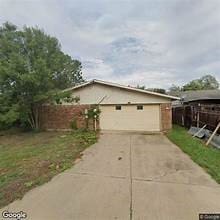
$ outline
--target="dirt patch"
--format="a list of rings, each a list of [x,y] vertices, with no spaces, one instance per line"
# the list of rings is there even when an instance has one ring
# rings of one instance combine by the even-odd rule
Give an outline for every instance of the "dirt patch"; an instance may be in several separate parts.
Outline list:
[[[24,182],[23,184],[24,180],[16,180],[10,183],[2,189],[3,193],[2,193],[4,200],[2,198],[0,201],[0,206],[3,206],[5,203],[6,200],[8,204],[9,203],[13,201],[15,197],[17,198],[21,198],[23,194],[24,194],[26,190],[25,189]]]
[[[36,133],[32,132],[24,133],[10,133],[8,134],[4,133],[0,138],[0,168],[0,207],[8,204],[14,200],[21,197],[29,190],[48,181],[57,174],[73,166],[75,160],[81,158],[83,155],[82,151],[96,142],[96,133],[92,132],[78,132],[73,132],[75,133],[65,132],[44,132]]]

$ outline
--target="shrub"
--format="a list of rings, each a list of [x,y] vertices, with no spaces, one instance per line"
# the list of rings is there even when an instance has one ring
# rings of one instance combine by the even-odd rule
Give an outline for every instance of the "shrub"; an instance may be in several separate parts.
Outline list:
[[[77,123],[76,119],[73,119],[70,123],[70,128],[73,130],[77,130],[78,129],[77,124]]]

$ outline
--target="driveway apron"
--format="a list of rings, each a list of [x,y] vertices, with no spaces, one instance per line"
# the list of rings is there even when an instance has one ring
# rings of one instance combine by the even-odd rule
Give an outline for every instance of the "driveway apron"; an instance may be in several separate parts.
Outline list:
[[[27,213],[28,219],[33,220],[80,220],[95,219],[99,220],[110,219],[129,219],[180,220],[197,220],[200,213],[220,212],[220,186],[201,168],[197,165],[185,154],[176,146],[169,141],[164,135],[158,135],[118,134],[102,134],[98,142],[86,150],[82,158],[77,161],[74,167],[56,176],[49,182],[28,192],[22,200],[17,200],[1,210],[18,211],[23,211]]]

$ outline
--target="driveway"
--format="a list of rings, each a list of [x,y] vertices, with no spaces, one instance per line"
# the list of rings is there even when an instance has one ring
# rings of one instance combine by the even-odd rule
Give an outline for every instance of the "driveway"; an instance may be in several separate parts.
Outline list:
[[[86,150],[83,157],[76,164],[73,168],[55,177],[50,182],[27,193],[22,200],[14,202],[2,210],[18,211],[22,210],[27,213],[29,220],[81,220],[94,219],[98,220],[113,219],[123,219],[127,220],[131,219],[176,220],[198,220],[198,213],[215,212],[220,212],[220,186],[207,174],[177,147],[173,144],[163,135],[112,134],[105,134],[100,137],[99,142]]]

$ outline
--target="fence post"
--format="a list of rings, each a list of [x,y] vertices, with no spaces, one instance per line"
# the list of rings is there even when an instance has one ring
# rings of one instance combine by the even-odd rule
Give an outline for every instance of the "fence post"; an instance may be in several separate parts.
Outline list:
[[[200,118],[198,117],[200,117],[199,112],[199,110],[197,110],[197,129],[199,126],[199,122]]]
[[[183,110],[182,119],[182,124],[185,128],[185,106],[183,106]]]

